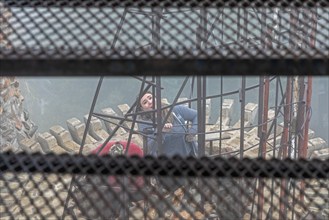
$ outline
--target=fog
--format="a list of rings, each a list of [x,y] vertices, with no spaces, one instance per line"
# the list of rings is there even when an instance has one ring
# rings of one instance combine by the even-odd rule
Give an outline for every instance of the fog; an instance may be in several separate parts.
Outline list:
[[[39,127],[38,132],[43,132],[48,131],[51,126],[58,124],[66,128],[66,120],[75,117],[83,121],[83,116],[89,113],[91,106],[100,77],[20,77],[19,80],[22,93],[25,98],[24,103],[25,108],[29,111],[31,120]],[[116,110],[117,105],[126,103],[131,106],[138,94],[142,82],[132,77],[105,77],[102,84],[95,108],[95,112],[100,112],[102,108],[111,107]],[[314,130],[316,135],[328,141],[328,109],[329,77],[313,77],[313,87],[310,129]],[[185,77],[180,77],[162,77],[162,97],[166,98],[171,102],[175,97]],[[235,91],[239,90],[241,86],[241,77],[223,77],[223,93]],[[207,78],[207,96],[220,94],[221,90],[220,86],[221,82],[220,77],[211,76]],[[193,85],[191,76],[180,97],[196,97],[196,80]],[[210,122],[215,123],[219,114],[220,98],[216,98],[211,100],[212,109]],[[224,97],[234,99],[234,106],[233,123],[238,120],[240,112],[239,93]],[[245,91],[246,103],[251,102],[258,103],[258,88]],[[271,81],[270,102],[270,107],[275,106],[275,80]],[[247,88],[257,84],[260,78],[256,77],[247,77],[246,82]],[[283,89],[285,89],[285,77],[281,77]],[[279,102],[281,98],[279,94],[278,99]]]

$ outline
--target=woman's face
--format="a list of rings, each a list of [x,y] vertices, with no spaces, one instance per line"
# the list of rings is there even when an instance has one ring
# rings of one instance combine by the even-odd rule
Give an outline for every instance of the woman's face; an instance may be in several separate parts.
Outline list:
[[[140,101],[140,104],[142,108],[142,110],[146,111],[154,109],[153,108],[153,95],[149,93],[145,93],[147,94],[143,95]]]

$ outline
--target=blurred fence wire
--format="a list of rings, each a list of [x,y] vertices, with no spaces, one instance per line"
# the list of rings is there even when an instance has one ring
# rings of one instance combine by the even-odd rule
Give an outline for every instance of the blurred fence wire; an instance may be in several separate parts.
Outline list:
[[[328,49],[329,45],[328,34],[329,10],[327,1],[189,1],[83,1],[79,0],[69,1],[41,1],[5,0],[0,2],[1,12],[1,44],[0,57],[7,61],[2,63],[3,69],[12,74],[36,74],[45,73],[57,75],[65,74],[47,67],[56,64],[68,74],[91,74],[99,69],[104,74],[119,73],[123,74],[168,72],[168,74],[181,73],[198,73],[217,74],[221,73],[250,74],[272,73],[295,74],[326,74],[328,70]],[[16,61],[22,64],[10,69],[10,63]],[[69,58],[73,63],[65,62]],[[87,64],[80,62],[88,60]]]

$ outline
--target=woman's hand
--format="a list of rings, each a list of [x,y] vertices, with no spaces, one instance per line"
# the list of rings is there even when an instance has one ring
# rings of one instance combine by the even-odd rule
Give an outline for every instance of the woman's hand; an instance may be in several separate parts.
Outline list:
[[[172,128],[173,124],[172,126],[172,123],[166,123],[163,128],[162,131],[165,132],[169,132]]]
[[[192,142],[196,141],[196,135],[192,134],[186,134],[185,137],[185,141],[188,142]]]

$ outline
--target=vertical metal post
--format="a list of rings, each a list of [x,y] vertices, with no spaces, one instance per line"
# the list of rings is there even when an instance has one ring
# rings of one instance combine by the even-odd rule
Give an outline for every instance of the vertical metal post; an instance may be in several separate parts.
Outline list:
[[[275,43],[278,47],[279,46],[278,42],[280,42],[279,35],[280,37],[280,12],[279,8],[274,8],[273,11],[273,24],[274,36],[273,38],[275,39]]]
[[[222,115],[223,117],[222,111],[223,113],[223,76],[221,75],[220,94],[221,94],[220,99],[220,123],[219,121],[220,125],[220,133],[219,148],[219,155],[221,155],[222,141],[222,117],[223,119]]]
[[[244,35],[245,43],[248,47],[249,43],[248,38],[248,13],[247,9],[244,8],[243,10],[244,14],[244,20],[243,18],[244,22]]]
[[[206,8],[202,7],[200,10],[200,25],[199,29],[200,33],[200,39],[198,43],[199,43],[200,49],[202,46],[202,42],[204,47],[206,47],[207,43],[207,12]]]
[[[303,142],[303,130],[302,132],[305,116],[305,103],[304,99],[305,91],[305,80],[304,76],[299,76],[298,79],[299,90],[298,93],[298,105],[297,103],[298,108],[297,113],[297,117],[296,134],[298,138],[298,149],[298,156],[300,159],[301,155],[302,148]]]
[[[260,38],[261,43],[261,47],[264,48],[265,48],[266,32],[266,8],[262,8],[260,9],[261,13],[261,40]]]
[[[162,122],[161,111],[162,113],[161,107],[162,109],[161,102],[161,78],[160,76],[156,76],[156,101],[155,99],[156,105],[156,114],[157,130],[157,134],[156,136],[159,155],[163,154],[164,150],[163,151],[162,140],[162,129],[165,122]]]
[[[205,98],[205,81],[204,76],[197,76],[197,100],[198,120],[198,154],[199,156],[203,156],[205,152],[205,106],[206,103]]]
[[[309,117],[311,105],[312,89],[312,76],[308,76],[307,86],[306,103],[306,119],[304,127],[304,138],[302,147],[300,157],[305,159],[307,156],[308,141],[309,139],[308,135],[310,118]],[[305,183],[303,180],[301,183],[300,195],[300,199],[303,203],[304,201],[304,195]]]
[[[290,16],[290,20],[289,22],[290,26],[289,31],[289,44],[292,48],[296,47],[296,43],[298,38],[297,37],[297,29],[298,13],[299,15],[298,9],[291,8]]]
[[[240,42],[241,38],[241,8],[239,7],[236,9],[238,10],[237,13],[237,42],[241,43]]]
[[[264,105],[263,114],[262,129],[262,133],[260,143],[261,150],[260,148],[260,154],[262,158],[266,158],[266,150],[267,134],[267,130],[268,112],[268,108],[269,102],[268,104],[269,94],[269,77],[267,76],[265,77],[264,90]],[[264,206],[264,189],[265,183],[260,177],[259,181],[258,192],[258,210],[257,217],[258,219],[262,219],[263,210]]]
[[[266,25],[266,36],[265,40],[266,38],[265,42],[266,48],[272,48],[273,46],[273,31],[271,26],[270,28],[269,24],[267,27]]]
[[[273,121],[274,127],[273,138],[274,136],[273,143],[273,148],[272,155],[273,153],[273,158],[276,158],[276,149],[277,131],[277,116],[279,111],[280,111],[278,107],[278,100],[279,84],[280,78],[278,75],[276,78],[275,98],[275,117]],[[276,185],[276,182],[273,177],[271,180],[271,194],[270,207],[268,215],[270,215],[270,219],[273,219],[273,209],[272,207],[274,206],[273,199],[275,193],[275,189],[274,185]],[[280,105],[282,105],[281,103]]]
[[[297,119],[296,134],[298,138],[298,158],[302,158],[303,156],[303,148],[305,139],[304,138],[304,132],[303,132],[305,120],[305,103],[304,99],[305,93],[305,80],[304,76],[299,76],[298,79],[298,85],[299,89],[298,94],[298,102]],[[300,198],[299,198],[301,202],[304,202],[304,198],[303,193],[300,188],[299,192]],[[293,204],[295,204],[295,199],[293,199]]]
[[[206,105],[205,92],[206,87],[205,76],[199,76],[198,74],[197,79],[197,105],[198,125],[198,156],[201,157],[205,155],[205,109]],[[204,204],[205,199],[203,195],[201,195],[201,202],[199,203]],[[202,183],[201,181],[197,183],[199,187],[202,188]],[[204,210],[204,206],[202,205],[200,211],[203,212]]]
[[[199,156],[204,156],[205,154],[205,147],[206,125],[206,99],[207,95],[206,91],[207,85],[207,77],[205,76],[203,76],[203,82],[202,89],[203,89],[202,93],[203,101],[202,106],[203,108],[202,113],[203,111],[203,116],[202,121],[203,119],[202,129],[203,131],[202,136],[202,140],[203,144],[201,148],[202,154]]]
[[[242,76],[241,86],[240,95],[241,110],[240,111],[240,159],[244,158],[243,157],[244,147],[244,132],[245,114],[245,95],[246,81],[246,77],[244,76]]]
[[[315,7],[313,8],[311,8],[311,26],[310,41],[310,45],[311,47],[315,47],[316,43],[316,39],[317,25],[317,8]]]
[[[213,140],[210,140],[210,150],[209,154],[212,155],[213,153]]]
[[[307,81],[306,102],[306,114],[304,128],[304,135],[303,143],[301,151],[301,158],[306,158],[307,156],[307,152],[309,136],[308,135],[310,119],[309,117],[310,113],[311,106],[312,90],[313,79],[312,76],[308,76]],[[310,40],[309,44],[311,48],[315,48],[316,38],[316,31],[317,25],[316,12],[316,8],[310,10],[311,16],[311,27]],[[300,195],[300,199],[303,203],[304,197],[305,183],[303,180],[301,183]]]
[[[283,131],[281,139],[280,147],[282,148],[282,159],[287,158],[288,156],[288,145],[289,125],[289,120],[291,113],[291,101],[292,87],[291,89],[292,80],[291,76],[288,76],[287,79],[286,91],[285,96],[286,96],[285,100],[284,111],[284,124]],[[281,181],[280,194],[280,206],[279,219],[283,220],[287,218],[286,207],[287,198],[286,197],[287,183],[287,179],[282,179]]]
[[[259,106],[258,111],[258,137],[261,138],[261,134],[262,130],[261,131],[261,126],[263,119],[263,105],[264,101],[263,99],[264,83],[264,76],[260,76],[259,79],[259,93],[258,102]]]
[[[152,43],[153,49],[157,49],[160,45],[161,41],[160,36],[160,24],[162,12],[162,9],[158,7],[154,7],[156,8],[152,8]]]

